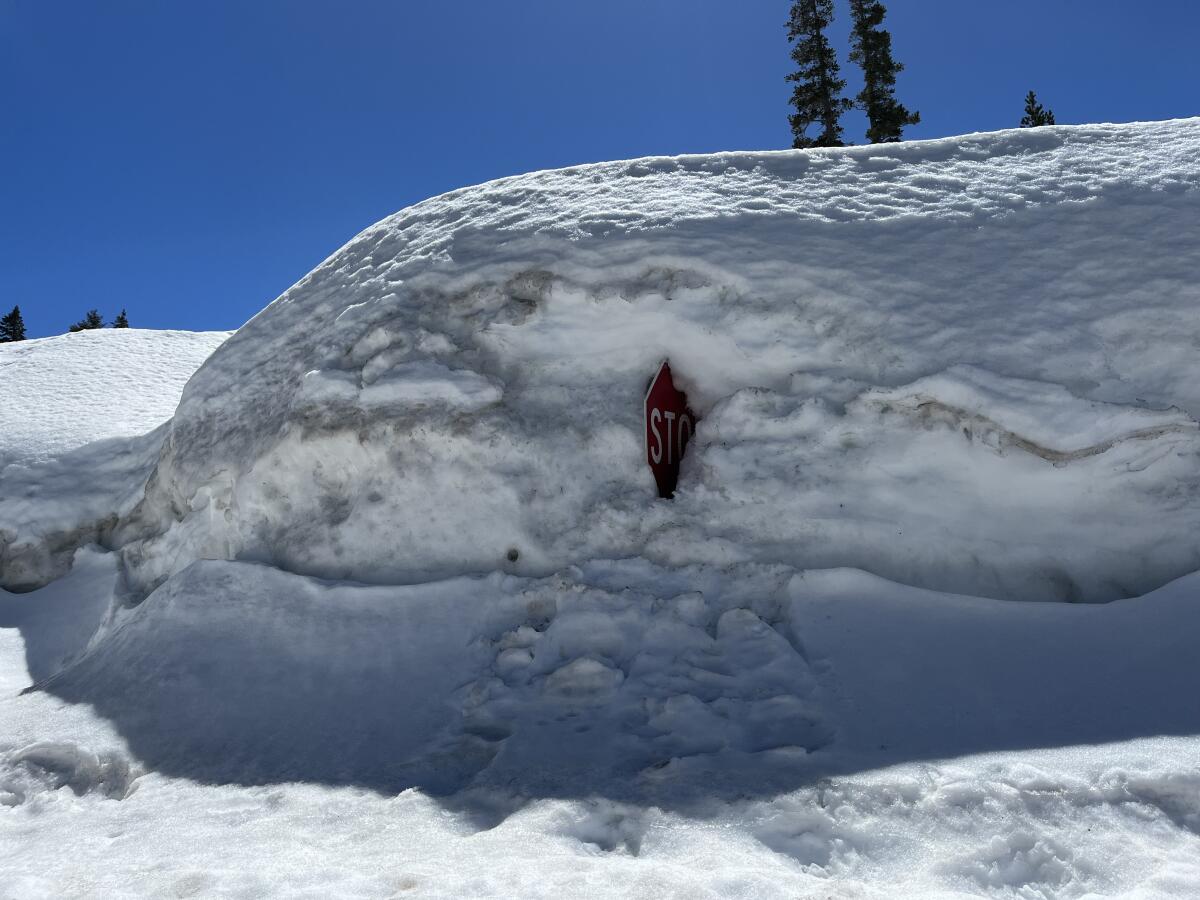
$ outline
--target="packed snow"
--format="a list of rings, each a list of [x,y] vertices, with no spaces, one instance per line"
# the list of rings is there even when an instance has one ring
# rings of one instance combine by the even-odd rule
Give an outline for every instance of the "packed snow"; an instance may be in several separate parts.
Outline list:
[[[1144,598],[1106,605],[1024,604],[923,592],[852,571],[794,572],[759,568],[657,571],[643,562],[609,562],[542,581],[498,574],[393,588],[327,583],[256,564],[213,561],[194,565],[133,609],[109,606],[119,579],[116,554],[83,550],[70,575],[37,592],[6,597],[0,605],[0,722],[4,723],[0,776],[2,870],[10,896],[396,896],[821,897],[1192,897],[1200,880],[1200,742],[1191,646],[1200,617],[1193,577]]]
[[[90,542],[108,542],[107,532],[139,501],[168,431],[162,426],[171,418],[187,379],[230,333],[103,328],[0,345],[0,588],[30,588],[66,573],[74,549]]]
[[[543,575],[596,558],[642,556],[664,565],[730,561],[857,567],[915,586],[1013,599],[1104,600],[1138,595],[1200,567],[1197,451],[1200,408],[1200,285],[1193,276],[1200,123],[1190,120],[1149,125],[1037,129],[833,152],[734,154],[604,164],[506,179],[424,202],[366,230],[244,327],[214,354],[186,390],[145,501],[120,536],[133,584],[145,592],[199,558],[251,559],[319,577],[395,583],[497,569],[515,548],[518,574]],[[658,503],[640,450],[644,386],[665,356],[701,419],[675,504]]]
[[[172,417],[187,379],[230,334],[226,332],[162,331],[124,328],[88,330],[0,345],[0,423],[0,469],[11,464],[30,464],[54,460],[94,442],[145,434]]]
[[[1200,119],[1135,125],[1058,127],[836,151],[723,154],[602,164],[506,179],[419,203],[365,231],[229,338],[138,332],[145,359],[89,341],[0,350],[0,376],[70,407],[5,436],[0,480],[0,585],[24,591],[0,594],[0,815],[4,896],[164,896],[1193,897],[1200,889],[1200,679],[1192,647],[1199,630],[1200,291],[1190,270],[1200,233]],[[673,500],[659,499],[645,456],[641,403],[648,379],[666,357],[700,420]],[[36,367],[55,368],[46,348],[68,355],[57,375],[127,366],[104,401],[140,414],[89,427],[89,390],[65,391]],[[87,467],[104,474],[104,489],[82,490]]]

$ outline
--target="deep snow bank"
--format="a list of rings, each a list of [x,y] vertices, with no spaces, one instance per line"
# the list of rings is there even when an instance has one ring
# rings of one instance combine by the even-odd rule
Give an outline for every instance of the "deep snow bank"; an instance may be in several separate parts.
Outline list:
[[[240,330],[207,361],[187,387],[144,501],[121,535],[134,583],[146,590],[199,557],[255,560],[318,576],[401,583],[501,568],[538,575],[584,560],[642,554],[661,564],[748,560],[818,567],[850,565],[919,586],[1004,597],[1106,600],[1141,593],[1200,566],[1196,414],[1200,414],[1200,324],[1193,254],[1200,235],[1200,119],[1148,124],[1049,128],[836,151],[719,154],[594,165],[511,178],[431,199],[367,229]],[[641,445],[641,398],[647,379],[667,355],[702,419],[674,502],[657,501]]]
[[[0,597],[0,626],[19,626],[31,676],[65,664],[23,697],[11,670],[10,629],[0,634],[0,805],[0,838],[15,849],[0,861],[18,896],[56,895],[68,881],[96,893],[274,893],[311,888],[330,896],[389,896],[402,889],[435,896],[702,896],[882,898],[905,896],[1038,898],[1194,896],[1200,873],[1200,674],[1192,650],[1200,619],[1195,574],[1144,597],[1105,605],[1019,604],[905,588],[855,570],[799,571],[757,564],[663,569],[640,560],[600,561],[541,580],[494,574],[400,587],[333,584],[249,563],[200,560],[136,605],[102,617],[118,576],[115,555],[84,552],[68,577],[30,595]]]
[[[77,547],[105,539],[118,520],[138,503],[167,432],[160,427],[173,414],[184,384],[204,359],[230,335],[226,332],[194,332],[107,328],[0,345],[0,588],[26,588],[43,584],[65,572]]]
[[[1142,597],[1104,605],[1020,604],[906,588],[856,570],[805,571],[757,564],[662,568],[641,560],[601,561],[536,580],[496,573],[407,586],[362,586],[327,583],[254,564],[201,560],[167,582],[136,607],[107,616],[94,637],[28,620],[35,611],[52,619],[66,592],[56,584],[0,605],[0,616],[22,626],[31,670],[42,675],[39,687],[65,700],[89,703],[120,730],[135,757],[158,772],[211,782],[252,784],[300,781],[366,786],[389,795],[415,786],[441,795],[483,789],[523,797],[590,797],[687,809],[709,802],[781,794],[835,773],[988,751],[1093,744],[1200,731],[1200,678],[1191,649],[1200,621],[1196,573]],[[82,561],[98,576],[102,560],[88,553]],[[82,609],[80,619],[95,626],[99,609]]]
[[[0,873],[7,897],[301,894],[335,897],[546,897],[963,898],[1194,897],[1200,878],[1200,754],[1195,737],[996,753],[839,775],[840,752],[887,743],[874,757],[883,763],[955,746],[1003,735],[1005,748],[1035,739],[1197,728],[1192,640],[1200,613],[1190,578],[1144,599],[1100,606],[1021,605],[902,589],[856,572],[795,573],[746,565],[733,571],[666,571],[636,563],[601,564],[550,582],[489,576],[407,588],[334,586],[255,565],[203,561],[103,627],[87,658],[45,685],[57,693],[87,694],[95,705],[63,702],[47,691],[17,692],[83,649],[119,578],[115,556],[84,551],[67,577],[35,593],[0,597],[0,847]],[[836,743],[808,755],[802,722],[772,714],[813,711],[808,670],[833,689],[819,725],[837,724]],[[344,783],[447,787],[466,781],[471,787],[450,798],[346,788]],[[785,629],[805,634],[801,648],[782,638]]]
[[[928,590],[920,585],[1007,596],[1106,600],[1195,569],[1196,293],[1186,269],[1196,241],[1198,121],[1125,127],[1068,128],[827,153],[740,154],[609,164],[507,180],[429,201],[366,232],[231,339],[191,381],[171,429],[95,442],[48,461],[5,469],[0,514],[13,510],[11,473],[24,471],[19,507],[34,525],[112,515],[125,556],[81,549],[68,576],[27,595],[0,594],[0,845],[0,876],[16,897],[70,893],[504,896],[1195,896],[1200,839],[1197,573],[1135,598],[1102,605],[1018,604]],[[676,501],[657,500],[638,436],[644,380],[668,353],[703,418]],[[158,587],[132,604],[126,577]],[[310,575],[419,583],[362,585]]]

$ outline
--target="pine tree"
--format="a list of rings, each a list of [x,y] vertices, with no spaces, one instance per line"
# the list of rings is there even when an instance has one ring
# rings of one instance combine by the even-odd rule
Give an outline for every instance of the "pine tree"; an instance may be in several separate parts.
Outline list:
[[[891,34],[881,27],[887,11],[880,0],[850,0],[852,31],[850,59],[862,68],[864,75],[864,87],[856,98],[858,106],[866,113],[869,123],[867,137],[871,143],[895,142],[902,140],[903,127],[920,123],[920,113],[910,111],[896,100],[894,94],[897,74],[904,68],[892,58]]]
[[[125,308],[122,308],[119,314],[114,320],[112,324],[112,328],[130,328]]]
[[[1046,126],[1055,124],[1054,111],[1045,109],[1037,100],[1035,92],[1031,90],[1027,95],[1025,102],[1025,114],[1020,123],[1020,127],[1025,128]]]
[[[790,103],[797,109],[789,118],[794,138],[793,148],[844,146],[840,118],[852,105],[850,100],[841,96],[847,82],[841,79],[836,55],[824,33],[833,19],[833,0],[794,0],[787,26],[789,43],[795,43],[790,56],[799,68],[787,76],[787,80],[796,84]],[[807,130],[814,124],[820,124],[821,130],[816,138],[808,137]]]
[[[14,306],[11,312],[0,318],[0,342],[13,342],[26,340],[25,326],[18,306]]]
[[[84,330],[98,329],[104,327],[104,323],[102,317],[96,309],[92,309],[88,311],[83,319],[69,327],[69,332],[76,332]]]

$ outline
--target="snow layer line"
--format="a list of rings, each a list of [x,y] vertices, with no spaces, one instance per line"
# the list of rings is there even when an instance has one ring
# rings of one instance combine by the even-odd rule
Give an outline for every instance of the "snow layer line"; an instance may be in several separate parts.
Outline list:
[[[321,577],[394,584],[502,569],[535,576],[595,558],[644,554],[664,565],[723,560],[863,568],[909,584],[965,593],[1031,599],[1105,600],[1139,594],[1199,567],[1197,430],[1200,407],[1200,290],[1193,273],[1200,234],[1200,119],[1145,124],[1058,127],[833,151],[716,154],[590,165],[500,180],[423,202],[367,229],[241,329],[206,362],[186,388],[143,504],[118,533],[136,588],[144,592],[198,558],[254,560]],[[642,456],[639,400],[648,376],[668,357],[702,419],[673,505],[658,502]],[[919,397],[925,412],[913,418],[896,396]]]

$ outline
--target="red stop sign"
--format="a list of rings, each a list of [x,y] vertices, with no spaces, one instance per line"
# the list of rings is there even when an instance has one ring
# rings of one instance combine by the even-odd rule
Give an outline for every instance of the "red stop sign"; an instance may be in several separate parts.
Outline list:
[[[681,459],[694,430],[695,416],[687,405],[686,395],[675,387],[668,361],[664,361],[650,384],[645,397],[645,424],[647,460],[656,480],[660,497],[672,498],[677,484]]]

